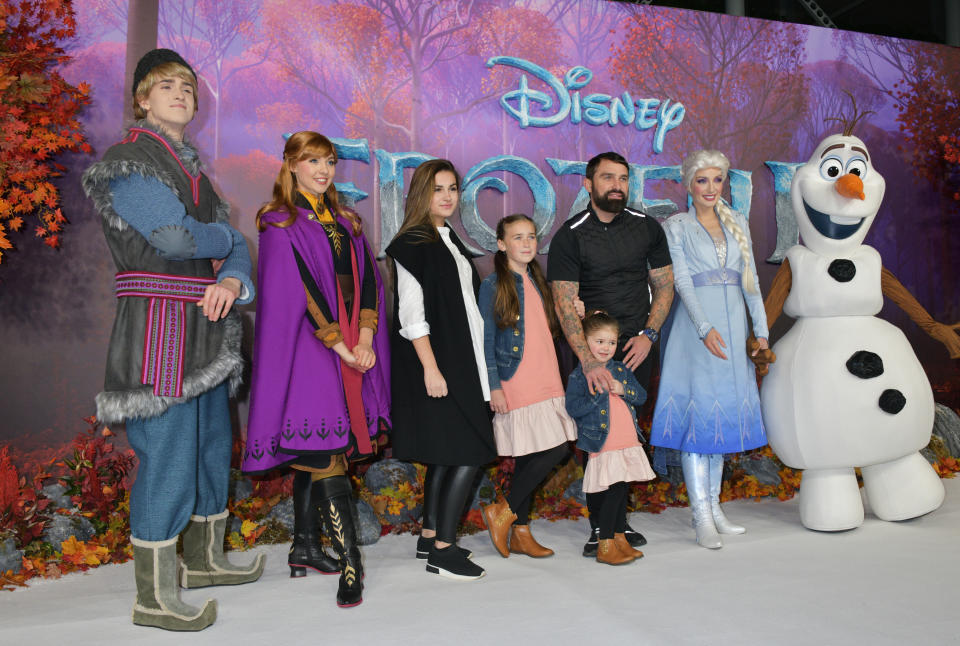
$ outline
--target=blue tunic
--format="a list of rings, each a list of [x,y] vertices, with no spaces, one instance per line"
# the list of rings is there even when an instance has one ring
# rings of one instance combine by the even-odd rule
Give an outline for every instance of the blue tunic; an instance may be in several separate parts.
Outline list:
[[[665,224],[678,296],[665,326],[666,338],[660,385],[651,432],[651,445],[691,452],[712,454],[741,452],[765,445],[767,441],[762,419],[754,367],[746,352],[747,324],[745,303],[750,311],[755,336],[768,338],[767,324],[753,258],[748,259],[752,267],[756,292],[742,291],[740,276],[744,261],[734,235],[723,226],[727,249],[725,265],[721,267],[714,242],[692,210],[670,218]],[[711,354],[701,340],[714,327],[726,343],[725,361]],[[742,215],[734,213],[735,219],[749,239],[749,225]]]

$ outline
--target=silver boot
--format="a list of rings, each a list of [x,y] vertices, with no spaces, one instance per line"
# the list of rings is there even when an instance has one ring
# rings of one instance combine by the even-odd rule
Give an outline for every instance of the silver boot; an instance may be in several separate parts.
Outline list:
[[[716,527],[710,504],[709,493],[709,460],[707,455],[687,452],[681,452],[681,463],[693,517],[693,526],[696,532],[698,544],[708,549],[718,549],[723,546],[722,541]]]
[[[720,507],[719,497],[722,485],[723,468],[724,458],[722,454],[709,454],[710,499],[711,509],[715,525],[720,534],[742,534],[746,531],[745,527],[737,525],[729,521]]]

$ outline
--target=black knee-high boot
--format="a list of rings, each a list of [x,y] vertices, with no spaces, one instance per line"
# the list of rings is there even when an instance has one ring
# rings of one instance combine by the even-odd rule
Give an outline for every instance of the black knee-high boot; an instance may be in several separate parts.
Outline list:
[[[288,558],[292,578],[305,577],[307,568],[326,574],[335,574],[340,572],[338,562],[325,553],[320,541],[319,530],[320,518],[318,512],[319,501],[313,500],[311,474],[301,470],[295,470],[293,483],[294,525],[294,536]]]
[[[347,476],[334,476],[313,482],[314,493],[319,501],[319,508],[323,519],[325,530],[338,556],[341,573],[337,598],[337,605],[341,607],[350,607],[358,605],[362,602],[363,570],[361,555],[358,545],[353,515],[353,504],[352,487]]]

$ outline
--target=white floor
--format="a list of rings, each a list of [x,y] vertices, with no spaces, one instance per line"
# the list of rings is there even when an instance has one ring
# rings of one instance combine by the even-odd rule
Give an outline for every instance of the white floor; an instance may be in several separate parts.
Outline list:
[[[365,550],[367,585],[362,606],[343,610],[334,605],[337,577],[317,575],[289,580],[285,545],[268,547],[268,570],[259,582],[245,586],[184,591],[184,599],[197,603],[212,595],[220,601],[217,624],[198,634],[171,633],[130,624],[134,587],[132,563],[107,566],[54,581],[32,581],[29,588],[0,594],[0,642],[13,645],[72,644],[482,644],[486,646],[568,644],[711,645],[960,644],[960,479],[946,480],[947,498],[943,508],[923,518],[890,524],[868,515],[862,528],[834,535],[806,531],[799,523],[797,501],[743,501],[725,505],[729,517],[748,526],[748,534],[727,538],[724,549],[712,552],[695,545],[687,509],[670,509],[660,515],[634,514],[630,522],[647,536],[646,558],[623,567],[602,566],[578,554],[588,530],[586,522],[534,522],[534,534],[558,554],[543,561],[514,556],[502,560],[483,534],[462,539],[488,574],[478,582],[453,582],[425,573],[423,562],[413,559],[414,538],[389,535]]]

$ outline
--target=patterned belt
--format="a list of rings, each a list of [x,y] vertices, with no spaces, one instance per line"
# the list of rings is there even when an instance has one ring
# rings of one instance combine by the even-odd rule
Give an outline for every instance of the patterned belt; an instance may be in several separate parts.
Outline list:
[[[694,287],[729,285],[741,285],[741,275],[738,271],[728,268],[718,268],[699,273],[692,276],[692,280]]]
[[[182,395],[184,359],[184,336],[185,304],[200,302],[208,285],[216,283],[215,279],[161,274],[144,272],[122,272],[115,275],[116,298],[139,297],[148,298],[148,309],[143,349],[141,384],[153,385],[153,393],[158,396],[178,397]]]

